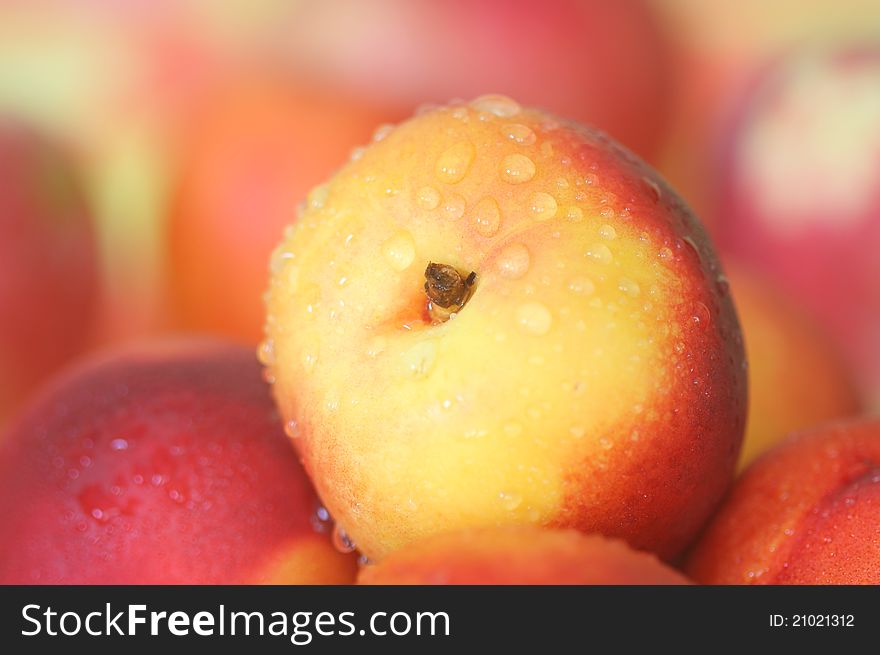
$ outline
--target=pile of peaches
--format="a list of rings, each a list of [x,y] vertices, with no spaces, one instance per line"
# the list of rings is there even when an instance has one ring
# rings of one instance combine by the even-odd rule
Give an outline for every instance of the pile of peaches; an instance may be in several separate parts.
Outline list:
[[[138,315],[141,297],[107,298],[103,244],[80,168],[53,135],[0,117],[0,584],[880,584],[880,419],[870,417],[880,390],[880,52],[876,47],[806,50],[766,68],[730,110],[711,183],[684,161],[703,135],[701,102],[735,77],[720,60],[693,72],[678,108],[670,107],[669,53],[646,2],[499,3],[494,0],[374,1],[372,23],[355,0],[311,2],[280,42],[347,89],[344,96],[286,74],[234,75],[198,98],[163,81],[161,99],[145,91],[129,104],[187,105],[170,138],[179,149],[161,250],[167,260],[169,320],[144,340],[110,348],[94,328],[95,314]],[[151,36],[169,47],[153,66],[186,75],[210,66],[159,30]],[[685,125],[666,161],[657,147],[674,110]],[[437,95],[470,99],[424,106],[408,119],[400,109]],[[682,196],[705,209],[704,194],[715,200],[700,222]],[[358,18],[344,35],[331,8]],[[411,56],[412,33],[424,37],[421,58]]]

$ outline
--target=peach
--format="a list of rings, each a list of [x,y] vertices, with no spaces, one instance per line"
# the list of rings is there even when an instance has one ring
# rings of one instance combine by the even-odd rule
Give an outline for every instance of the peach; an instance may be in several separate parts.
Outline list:
[[[87,339],[98,289],[97,255],[90,213],[71,158],[61,147],[24,126],[0,118],[0,317],[0,425],[38,382],[79,351]]]
[[[426,112],[386,133],[312,194],[305,210],[272,256],[266,335],[259,352],[289,432],[320,495],[342,530],[374,561],[423,536],[462,528],[522,524],[576,528],[624,539],[637,548],[673,557],[695,534],[725,490],[733,471],[745,423],[745,365],[738,323],[713,249],[697,221],[654,172],[603,134],[521,106],[507,97],[488,96]]]
[[[165,343],[102,356],[67,372],[36,398],[0,445],[0,477],[5,482],[0,507],[0,583],[56,584],[63,583],[168,584],[219,583],[343,583],[353,581],[357,562],[333,548],[327,529],[321,535],[315,495],[282,430],[251,350],[205,340]]]
[[[620,585],[641,584],[664,585],[689,584],[684,576],[658,561],[653,555],[632,550],[625,543],[595,535],[585,535],[573,530],[546,530],[533,527],[515,527],[479,529],[455,533],[435,535],[391,554],[380,563],[363,568],[358,579],[360,584],[385,585],[496,585],[500,584],[581,585]]]
[[[805,312],[777,289],[763,276],[741,264],[727,261],[726,267],[743,332],[749,365],[749,412],[739,466],[743,468],[763,452],[791,432],[833,419],[858,414],[863,407],[851,372],[830,340]]]
[[[880,423],[875,419],[830,424],[795,434],[755,462],[739,480],[689,557],[686,569],[697,582],[716,584],[880,584]]]
[[[642,1],[565,0],[551,3],[528,0],[378,0],[367,4],[354,0],[315,0],[301,2],[279,35],[297,67],[368,96],[389,99],[409,106],[490,92],[508,94],[530,104],[600,127],[643,156],[651,157],[660,143],[667,120],[670,80],[667,42],[651,3]]]
[[[880,320],[880,260],[876,253],[880,237],[880,101],[880,49],[873,47],[835,47],[797,50],[769,69],[744,101],[721,161],[722,194],[718,228],[721,242],[730,252],[762,269],[818,318],[840,346],[863,386],[880,400],[880,340],[876,339]]]
[[[202,112],[197,112],[182,149],[181,174],[175,191],[169,231],[170,269],[168,283],[176,323],[185,329],[218,332],[255,345],[260,340],[264,309],[260,298],[265,288],[267,258],[283,229],[294,217],[297,203],[306,192],[346,160],[353,144],[368,138],[378,123],[396,114],[351,101],[346,97],[277,78],[265,77],[233,83],[212,95]]]

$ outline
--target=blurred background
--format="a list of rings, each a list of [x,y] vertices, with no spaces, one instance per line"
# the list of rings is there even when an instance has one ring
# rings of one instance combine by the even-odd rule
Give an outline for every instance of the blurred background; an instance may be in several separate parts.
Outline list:
[[[267,256],[310,188],[325,178],[382,125],[401,120],[425,104],[497,92],[601,128],[656,166],[700,216],[721,250],[744,325],[752,375],[751,428],[771,437],[799,426],[880,406],[880,4],[874,0],[544,0],[4,0],[0,6],[0,427],[47,375],[84,352],[152,335],[178,331],[219,333],[256,346],[260,339]]]

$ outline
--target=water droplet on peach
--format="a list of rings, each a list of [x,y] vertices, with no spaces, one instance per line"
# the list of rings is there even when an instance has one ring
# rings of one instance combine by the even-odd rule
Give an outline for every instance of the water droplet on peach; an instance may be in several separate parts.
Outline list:
[[[613,254],[606,244],[596,243],[589,248],[586,253],[587,256],[603,264],[610,264],[613,260]]]
[[[522,498],[519,494],[507,492],[501,492],[499,495],[500,500],[505,510],[512,511],[516,510],[522,503]]]
[[[603,224],[599,229],[599,235],[604,239],[608,240],[612,240],[616,239],[617,235],[615,228],[612,226],[607,224]]]
[[[272,366],[275,362],[274,341],[270,338],[265,338],[260,344],[257,350],[257,357],[260,362],[261,363],[266,366]]]
[[[485,237],[491,237],[497,233],[501,224],[501,215],[499,207],[494,198],[490,197],[485,197],[478,202],[474,207],[472,213],[472,218],[475,224],[477,232]]]
[[[337,550],[342,553],[348,553],[352,552],[356,549],[356,545],[347,534],[343,528],[342,529],[337,523],[334,527],[332,535],[332,543]]]
[[[511,184],[518,184],[528,182],[534,177],[536,170],[534,162],[529,158],[524,155],[518,153],[509,155],[503,158],[500,167],[500,175],[503,180]]]
[[[539,220],[547,220],[552,218],[556,215],[557,209],[557,203],[555,198],[550,194],[543,192],[536,192],[530,197],[529,204],[529,208],[533,216]]]
[[[595,284],[589,278],[583,277],[577,277],[570,280],[568,284],[568,289],[574,293],[580,295],[591,295],[595,290]]]
[[[450,220],[456,220],[462,217],[465,211],[466,203],[463,197],[457,194],[451,194],[446,197],[442,210],[443,215]]]
[[[380,142],[386,138],[394,129],[394,125],[390,124],[383,124],[378,126],[374,132],[372,138],[374,142]]]
[[[506,96],[498,94],[487,94],[477,98],[470,103],[471,107],[478,111],[488,112],[498,117],[507,118],[517,115],[521,110],[521,106],[514,100]]]
[[[435,173],[438,179],[448,184],[454,184],[461,181],[466,175],[471,165],[475,154],[474,147],[470,142],[462,141],[452,146],[442,153],[438,159],[435,166]]]
[[[528,248],[524,244],[518,243],[507,245],[500,253],[497,260],[497,267],[501,276],[508,279],[518,279],[524,276],[528,271],[530,264],[530,256]]]
[[[634,298],[639,296],[641,291],[639,285],[634,281],[623,276],[618,282],[618,289],[627,296]]]
[[[583,210],[579,207],[574,205],[569,207],[566,212],[566,217],[569,221],[574,222],[579,222],[584,219],[584,215]]]
[[[416,377],[424,377],[430,372],[434,365],[437,357],[437,350],[436,345],[433,340],[426,340],[417,343],[412,346],[402,354],[403,365],[408,373]]]
[[[432,210],[438,207],[441,199],[440,193],[433,187],[429,186],[424,186],[417,192],[417,204],[422,208],[428,210]]]
[[[536,302],[531,302],[520,305],[516,310],[516,322],[520,329],[526,333],[537,336],[545,335],[550,330],[553,320],[549,309],[543,304]]]
[[[388,263],[397,271],[404,271],[411,265],[415,257],[415,244],[411,235],[408,231],[402,230],[396,233],[383,243],[382,248],[383,255]]]
[[[509,140],[519,145],[529,146],[534,144],[536,140],[536,135],[532,129],[525,125],[515,123],[502,126],[502,134]]]

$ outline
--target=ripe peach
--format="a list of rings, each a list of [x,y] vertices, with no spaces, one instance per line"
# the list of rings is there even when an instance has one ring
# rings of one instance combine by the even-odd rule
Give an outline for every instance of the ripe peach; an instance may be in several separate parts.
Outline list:
[[[880,423],[876,419],[833,424],[796,434],[755,462],[739,480],[689,557],[686,570],[699,582],[714,584],[880,584]]]
[[[650,169],[601,133],[520,106],[507,97],[490,96],[424,113],[385,134],[310,196],[312,200],[272,257],[266,339],[260,350],[289,431],[322,498],[341,526],[369,558],[376,559],[425,535],[468,527],[527,524],[577,528],[624,539],[637,548],[672,556],[692,538],[725,489],[735,465],[745,420],[745,366],[738,323],[712,248],[698,223],[675,195]]]
[[[264,310],[261,298],[266,282],[266,261],[282,230],[295,216],[296,204],[310,189],[346,160],[353,144],[367,139],[380,121],[389,119],[389,112],[365,106],[337,95],[287,81],[265,78],[233,84],[213,96],[206,109],[194,117],[192,133],[186,138],[169,230],[170,270],[168,285],[177,322],[184,328],[219,332],[255,344],[260,339]]]
[[[129,584],[227,583],[337,583],[353,581],[356,563],[333,547],[328,534],[319,534],[313,525],[317,499],[283,433],[251,350],[209,341],[165,344],[102,357],[65,374],[44,391],[13,427],[0,449],[0,475],[5,485],[0,500],[0,583],[106,583]]]
[[[774,66],[761,78],[745,102],[721,163],[722,194],[718,225],[721,243],[734,254],[765,271],[818,318],[840,345],[863,385],[880,396],[880,260],[876,255],[880,236],[880,100],[880,48],[800,49]]]
[[[73,169],[71,160],[58,146],[21,125],[0,119],[0,317],[0,425],[34,385],[73,355],[84,345],[90,326],[92,313],[98,291],[96,251],[93,230],[83,191]]]
[[[425,102],[444,102],[451,97],[468,98],[488,91],[511,95],[525,102],[599,127],[646,158],[655,153],[666,125],[670,82],[667,44],[651,3],[640,0],[565,0],[551,3],[528,0],[381,0],[365,3],[354,0],[313,0],[300,3],[281,33],[282,43],[298,66],[363,94],[415,106]]]
[[[523,526],[517,527],[480,529],[432,536],[391,554],[380,563],[362,569],[358,580],[360,584],[387,585],[419,585],[576,584],[606,585],[651,584],[663,585],[689,584],[684,576],[658,561],[653,555],[632,550],[625,543],[595,535],[585,535],[573,530],[549,530]]]
[[[749,366],[749,409],[745,436],[738,466],[743,468],[764,451],[791,432],[833,419],[859,414],[861,403],[851,373],[828,338],[795,303],[786,297],[763,276],[743,265],[727,262],[726,269],[743,331]]]

